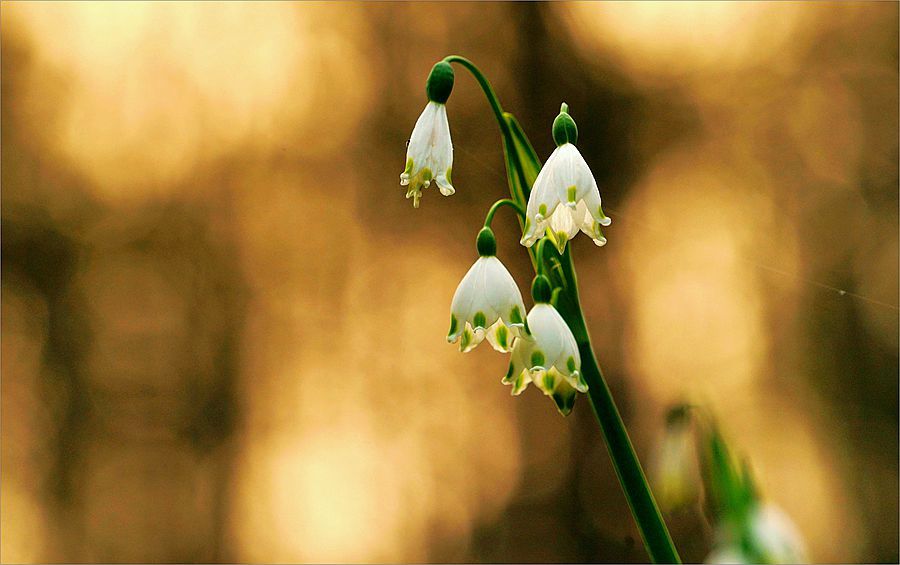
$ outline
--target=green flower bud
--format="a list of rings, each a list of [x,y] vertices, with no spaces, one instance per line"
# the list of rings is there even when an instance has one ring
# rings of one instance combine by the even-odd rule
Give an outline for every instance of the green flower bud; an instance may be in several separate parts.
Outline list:
[[[493,231],[489,227],[485,227],[480,230],[476,242],[478,252],[480,256],[496,256],[496,243]]]
[[[434,65],[426,82],[426,93],[429,100],[442,104],[446,103],[451,93],[454,82],[454,72],[452,66],[443,60]]]
[[[566,103],[562,103],[560,113],[553,122],[552,131],[553,138],[558,147],[568,143],[576,144],[578,134],[577,127],[574,121],[568,113],[568,107]]]
[[[532,297],[535,303],[549,303],[552,293],[552,288],[549,279],[543,275],[538,275],[533,279],[532,290]]]

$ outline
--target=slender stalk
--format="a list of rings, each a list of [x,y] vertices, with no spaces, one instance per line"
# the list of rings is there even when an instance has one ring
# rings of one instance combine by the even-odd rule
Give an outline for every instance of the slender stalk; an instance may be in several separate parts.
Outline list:
[[[512,115],[505,113],[496,94],[487,78],[476,65],[466,58],[458,55],[445,56],[444,62],[460,64],[469,71],[480,85],[491,107],[503,137],[504,153],[511,162],[518,178],[518,185],[524,192],[517,194],[513,190],[513,198],[523,207],[527,204],[528,192],[530,185],[526,180],[523,167],[516,152],[512,129],[507,117]]]
[[[485,94],[505,137],[509,137],[509,129],[504,118],[503,111],[498,98],[488,80],[476,65],[466,58],[458,55],[449,55],[443,60],[448,63],[456,63],[465,67],[475,78],[481,87]]]
[[[555,268],[548,273],[554,286],[562,289],[555,296],[558,309],[575,336],[582,360],[582,371],[589,388],[588,394],[603,434],[619,480],[651,560],[656,563],[680,563],[680,559],[653,496],[616,405],[595,356],[578,296],[577,280],[569,246],[559,258],[551,257]],[[512,200],[521,208],[525,208],[530,190],[540,170],[541,164],[530,142],[513,116],[504,112],[490,82],[472,62],[461,56],[453,55],[445,58],[447,62],[460,64],[472,73],[484,92],[496,118],[502,134]],[[536,273],[543,273],[544,258],[536,253],[537,249],[529,249]]]
[[[525,216],[525,212],[519,204],[513,200],[509,199],[502,199],[494,203],[488,212],[484,223],[484,227],[490,227],[494,216],[499,209],[500,208],[505,205],[513,208],[521,218]]]
[[[680,559],[655,500],[616,404],[596,359],[578,297],[577,281],[571,254],[562,265],[570,284],[563,291],[564,300],[559,300],[560,312],[572,330],[577,342],[582,362],[582,373],[588,385],[588,395],[602,431],[619,480],[652,561],[656,563],[680,563]]]

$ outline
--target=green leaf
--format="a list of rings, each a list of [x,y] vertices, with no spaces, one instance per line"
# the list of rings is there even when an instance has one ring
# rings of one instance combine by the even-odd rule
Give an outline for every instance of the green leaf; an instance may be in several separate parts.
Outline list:
[[[517,157],[522,166],[528,186],[529,192],[535,181],[542,166],[541,162],[536,153],[532,145],[514,116],[509,113],[504,113],[504,117],[508,124],[512,135]]]

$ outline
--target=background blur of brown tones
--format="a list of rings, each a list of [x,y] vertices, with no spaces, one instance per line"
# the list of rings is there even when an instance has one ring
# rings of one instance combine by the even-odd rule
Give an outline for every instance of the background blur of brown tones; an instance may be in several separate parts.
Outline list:
[[[460,69],[448,108],[455,150],[453,198],[429,189],[415,211],[398,184],[408,135],[425,102],[422,85],[433,62],[452,52],[469,56],[489,75],[507,110],[516,114],[544,159],[551,151],[550,125],[562,101],[568,102],[613,223],[603,250],[579,236],[574,242],[585,307],[597,351],[644,464],[651,469],[666,406],[685,397],[707,403],[717,412],[734,447],[748,455],[765,495],[793,516],[818,561],[898,561],[898,7],[897,3],[463,4],[30,4],[2,3],[2,561],[482,561],[537,562],[641,561],[646,559],[585,397],[565,421],[535,389],[514,400],[500,382],[507,360],[484,346],[464,356],[445,342],[451,293],[475,257],[474,237],[489,204],[507,192],[497,127],[475,82]],[[667,517],[684,559],[703,560],[712,535],[696,508]],[[495,222],[500,255],[525,291],[531,275],[511,217],[502,211]]]

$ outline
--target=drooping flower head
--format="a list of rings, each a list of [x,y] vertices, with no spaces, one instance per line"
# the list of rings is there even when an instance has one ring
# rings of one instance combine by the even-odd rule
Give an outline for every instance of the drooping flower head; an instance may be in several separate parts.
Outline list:
[[[716,530],[714,549],[706,558],[705,563],[730,564],[755,563],[810,563],[809,556],[805,541],[793,521],[778,507],[771,503],[757,503],[752,506],[745,524],[746,532],[742,535],[733,531],[735,524],[723,524]]]
[[[453,69],[449,63],[442,61],[434,65],[426,84],[426,91],[429,101],[416,123],[408,143],[405,169],[400,175],[400,184],[407,187],[406,199],[412,198],[414,207],[418,208],[423,188],[428,188],[432,182],[436,183],[441,193],[445,196],[454,194],[455,190],[451,182],[453,151],[445,104],[452,90],[454,79]]]
[[[571,412],[577,392],[586,392],[588,387],[581,373],[581,360],[576,341],[570,329],[559,313],[549,302],[551,293],[549,280],[543,275],[537,275],[532,288],[535,304],[527,316],[527,324],[531,335],[517,340],[513,347],[509,370],[503,380],[504,384],[512,385],[512,395],[518,395],[532,382],[546,395],[552,397],[560,413],[566,416]]]
[[[564,251],[567,241],[573,238],[580,230],[587,234],[599,247],[607,242],[601,230],[601,226],[608,226],[611,222],[602,209],[599,188],[589,167],[575,145],[577,138],[577,127],[567,110],[567,105],[563,103],[562,108],[553,125],[553,136],[557,146],[539,173],[531,191],[527,207],[525,232],[521,240],[522,244],[529,247],[546,234],[552,239],[560,254]]]
[[[752,537],[758,548],[759,552],[765,556],[768,563],[809,563],[808,551],[802,535],[788,515],[773,503],[765,503],[755,507],[751,514],[750,525]]]
[[[527,334],[524,316],[525,308],[521,294],[511,274],[495,255],[496,243],[492,231],[486,227],[481,230],[477,239],[477,245],[480,256],[462,279],[454,295],[451,305],[451,324],[447,339],[451,344],[460,339],[459,350],[468,353],[486,338],[497,351],[506,352],[510,350],[517,339]]]
[[[682,404],[671,409],[667,415],[665,432],[659,446],[653,475],[658,503],[664,510],[670,511],[684,507],[694,502],[698,498],[700,487],[700,472],[698,464],[690,412],[690,406]]]

